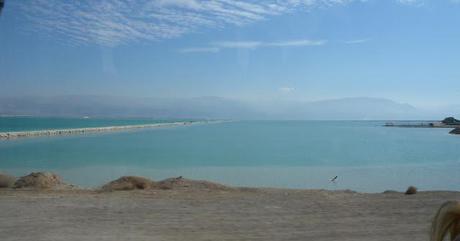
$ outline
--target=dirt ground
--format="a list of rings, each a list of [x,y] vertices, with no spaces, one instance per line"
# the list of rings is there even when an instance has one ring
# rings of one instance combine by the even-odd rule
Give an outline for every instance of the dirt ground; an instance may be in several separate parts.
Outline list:
[[[394,241],[429,240],[430,222],[438,207],[444,202],[450,200],[460,200],[460,192],[421,192],[414,195],[405,195],[401,193],[373,194],[356,193],[347,191],[262,189],[243,188],[231,190],[145,190],[106,192],[100,192],[88,190],[60,190],[48,191],[0,189],[0,240],[5,241],[21,240],[47,241],[62,240],[66,241],[143,240],[167,241],[178,240],[184,241],[203,240],[277,240],[281,241],[294,240],[354,240],[389,240]]]

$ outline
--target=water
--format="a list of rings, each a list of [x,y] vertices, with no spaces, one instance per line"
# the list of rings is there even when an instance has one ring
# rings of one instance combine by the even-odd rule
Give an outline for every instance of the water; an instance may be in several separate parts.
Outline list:
[[[388,189],[403,190],[412,184],[423,190],[460,190],[460,137],[447,134],[449,129],[407,128],[391,128],[381,127],[384,122],[322,121],[240,121],[235,122],[160,129],[147,129],[134,131],[72,136],[48,137],[0,141],[0,170],[17,175],[24,175],[31,171],[48,170],[57,172],[68,182],[87,187],[94,187],[123,175],[141,175],[157,180],[168,177],[181,175],[189,178],[210,180],[237,186],[259,186],[299,188],[349,189],[367,192],[380,192]],[[328,180],[337,175],[338,179],[335,184]]]

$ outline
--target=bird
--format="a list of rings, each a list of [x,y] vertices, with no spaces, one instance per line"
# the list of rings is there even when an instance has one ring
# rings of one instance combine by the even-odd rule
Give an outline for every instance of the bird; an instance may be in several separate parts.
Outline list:
[[[329,181],[334,182],[337,180],[338,176],[336,176]]]

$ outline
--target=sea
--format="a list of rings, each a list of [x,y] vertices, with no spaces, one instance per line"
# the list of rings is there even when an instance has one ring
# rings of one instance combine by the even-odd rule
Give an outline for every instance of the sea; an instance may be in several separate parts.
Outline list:
[[[449,129],[435,128],[404,128],[384,127],[385,121],[231,121],[187,126],[63,136],[40,137],[0,140],[0,172],[21,176],[36,171],[51,171],[60,175],[66,182],[89,188],[98,187],[121,176],[128,175],[144,176],[156,180],[180,176],[192,179],[207,180],[233,186],[308,189],[349,190],[374,193],[387,190],[404,191],[409,186],[415,186],[420,190],[451,190],[460,191],[460,136],[448,134]],[[0,132],[142,124],[168,122],[173,120],[131,119],[55,118],[19,117],[0,117]]]

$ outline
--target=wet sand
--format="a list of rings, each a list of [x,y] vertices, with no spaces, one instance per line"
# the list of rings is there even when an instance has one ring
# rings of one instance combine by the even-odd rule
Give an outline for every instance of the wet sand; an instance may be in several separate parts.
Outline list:
[[[63,240],[67,241],[137,240],[255,240],[267,241],[274,240],[389,240],[393,241],[422,240],[429,240],[430,222],[438,207],[444,202],[450,200],[460,200],[460,192],[420,192],[414,195],[406,195],[402,193],[368,194],[344,191],[263,189],[238,188],[226,190],[140,190],[132,191],[100,192],[89,190],[65,190],[45,191],[0,189],[0,241],[23,240]]]

